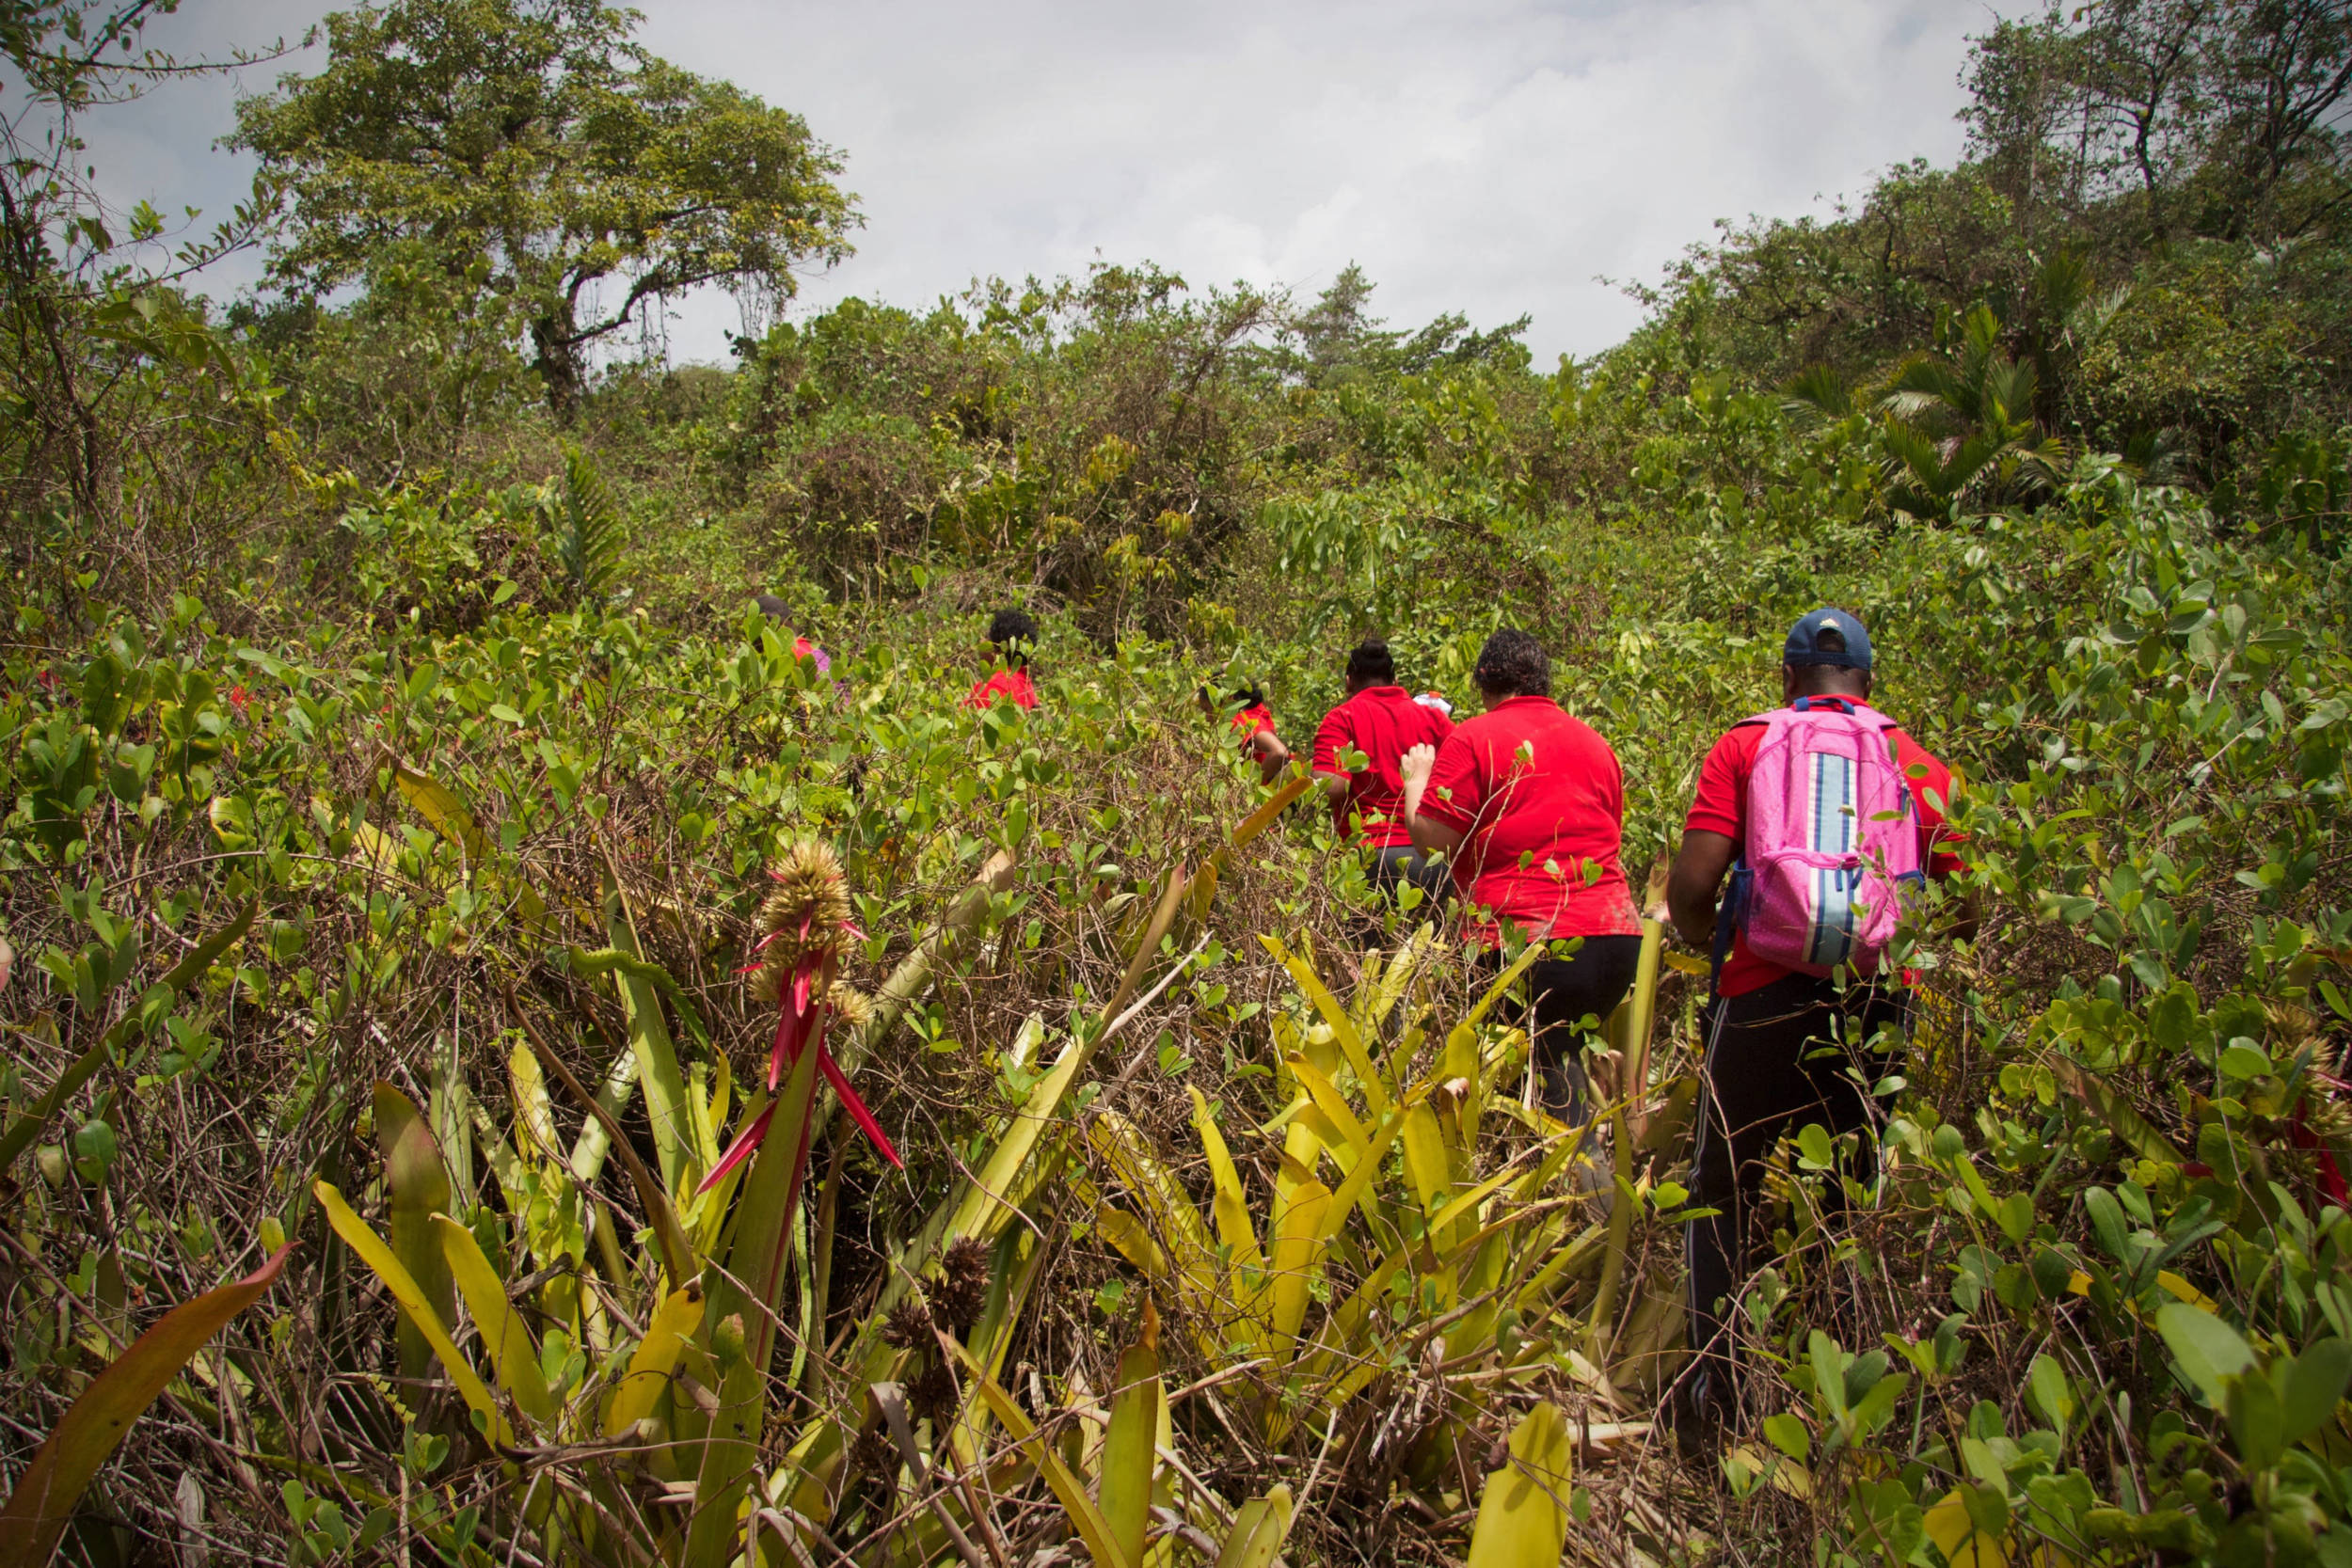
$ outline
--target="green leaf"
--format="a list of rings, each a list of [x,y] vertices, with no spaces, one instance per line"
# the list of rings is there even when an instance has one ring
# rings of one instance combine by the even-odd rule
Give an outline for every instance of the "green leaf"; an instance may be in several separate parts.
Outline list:
[[[2332,1337],[2309,1345],[2289,1367],[2280,1369],[2281,1442],[2290,1446],[2299,1443],[2331,1418],[2352,1375],[2352,1340]]]
[[[2186,1048],[2200,1021],[2195,990],[2185,982],[2177,983],[2151,1003],[2147,1016],[2150,1037],[2167,1054],[2176,1053]]]
[[[2233,1043],[2222,1052],[2217,1065],[2224,1077],[2240,1080],[2249,1080],[2271,1072],[2271,1062],[2265,1052],[2242,1040]]]
[[[1215,1568],[1272,1568],[1287,1534],[1293,1513],[1292,1494],[1287,1485],[1277,1484],[1262,1498],[1251,1499],[1236,1510],[1233,1523],[1216,1560]]]
[[[114,736],[128,714],[130,704],[124,699],[129,673],[119,657],[110,651],[101,654],[85,671],[82,688],[83,718],[102,736]]]
[[[2259,1376],[2238,1376],[2229,1383],[2224,1407],[2240,1462],[2251,1470],[2267,1469],[2278,1462],[2285,1447],[2282,1402],[2269,1380]]]
[[[1800,1464],[1806,1462],[1810,1455],[1811,1433],[1803,1421],[1793,1414],[1783,1412],[1765,1418],[1762,1424],[1763,1434],[1780,1451]]]
[[[1849,1426],[1857,1438],[1873,1433],[1884,1425],[1893,1415],[1896,1404],[1911,1381],[1908,1373],[1893,1373],[1878,1379],[1853,1404],[1848,1419]]]
[[[2120,1205],[2112,1193],[2104,1187],[2092,1186],[2084,1192],[2083,1202],[2093,1230],[2103,1249],[2118,1261],[2128,1264],[2132,1259],[2129,1244],[2129,1229]]]
[[[2072,1385],[2063,1369],[2053,1357],[2045,1354],[2037,1355],[2028,1373],[2026,1394],[2037,1411],[2056,1431],[2062,1442],[2073,1420],[2077,1405]]]
[[[455,1331],[455,1284],[433,1219],[449,1212],[452,1193],[438,1145],[424,1117],[393,1084],[379,1082],[373,1086],[373,1115],[377,1140],[383,1153],[389,1201],[389,1247],[437,1316],[444,1332]],[[428,1377],[436,1352],[423,1330],[405,1318],[399,1322],[399,1359],[403,1377],[413,1380]]]
[[[1820,1124],[1808,1123],[1799,1132],[1797,1142],[1801,1167],[1812,1171],[1828,1171],[1835,1165],[1835,1152],[1829,1134]]]
[[[2253,1355],[2239,1333],[2217,1317],[2184,1303],[2172,1302],[2160,1307],[2155,1315],[2157,1327],[2186,1380],[2217,1409],[2224,1404],[2229,1380],[2252,1368]]]

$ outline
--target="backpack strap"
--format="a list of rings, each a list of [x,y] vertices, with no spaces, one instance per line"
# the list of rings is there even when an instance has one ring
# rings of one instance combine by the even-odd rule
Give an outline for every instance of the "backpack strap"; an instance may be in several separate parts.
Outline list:
[[[1738,925],[1743,914],[1754,875],[1742,860],[1734,863],[1723,900],[1718,911],[1712,947],[1709,974],[1710,1003],[1720,996],[1720,978],[1732,948]]]

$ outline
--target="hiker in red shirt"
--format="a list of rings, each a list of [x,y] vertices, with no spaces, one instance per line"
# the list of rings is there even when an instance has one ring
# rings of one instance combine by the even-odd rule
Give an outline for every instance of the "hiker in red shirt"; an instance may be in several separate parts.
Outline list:
[[[796,659],[813,659],[818,673],[829,673],[831,661],[828,654],[804,635],[796,633],[793,639],[793,654]],[[784,629],[789,630],[790,607],[786,601],[775,595],[762,593],[755,595],[755,602],[763,613]]]
[[[995,667],[991,674],[974,685],[964,705],[985,711],[1003,697],[1023,709],[1033,709],[1039,705],[1028,669],[1028,655],[1039,638],[1037,622],[1024,610],[1009,607],[994,613],[986,639],[992,644]]]
[[[1440,744],[1454,730],[1450,719],[1412,699],[1396,681],[1392,655],[1385,640],[1369,636],[1349,652],[1345,673],[1348,698],[1326,715],[1315,735],[1311,766],[1330,806],[1335,828],[1343,839],[1353,839],[1366,855],[1372,881],[1385,895],[1408,880],[1433,901],[1443,898],[1447,877],[1442,863],[1415,848],[1402,816],[1402,760],[1413,747]]]
[[[1215,717],[1220,710],[1231,714],[1230,728],[1235,741],[1259,766],[1263,782],[1270,784],[1291,762],[1292,753],[1279,736],[1263,689],[1251,682],[1231,691],[1220,706],[1208,686],[1200,687],[1198,699],[1203,712]]]
[[[1746,721],[1721,736],[1706,757],[1666,890],[1671,917],[1683,941],[1716,951],[1715,992],[1708,1008],[1692,1204],[1718,1213],[1686,1225],[1692,1370],[1677,1386],[1673,1413],[1679,1440],[1695,1452],[1736,1410],[1738,1370],[1730,1332],[1769,1154],[1781,1138],[1810,1123],[1869,1139],[1879,1108],[1862,1086],[1883,1078],[1908,1022],[1902,976],[1875,974],[1877,953],[1848,936],[1869,926],[1871,898],[1896,897],[1916,870],[1872,886],[1864,851],[1872,841],[1882,874],[1899,864],[1943,878],[1962,869],[1943,817],[1954,786],[1949,769],[1869,706],[1871,643],[1859,620],[1843,610],[1823,608],[1802,618],[1786,640],[1781,683],[1788,709]],[[1758,875],[1791,876],[1773,887],[1816,888],[1827,901],[1805,922],[1755,895]],[[1862,794],[1875,787],[1899,800],[1895,812],[1857,810]],[[1825,1214],[1843,1203],[1835,1179],[1820,1191]],[[1783,835],[1780,845],[1750,844],[1752,824]],[[1719,915],[1716,897],[1730,872],[1735,891]],[[1777,961],[1754,950],[1752,936],[1793,961]],[[1801,950],[1840,958],[1832,965],[1794,958]],[[1783,740],[1761,768],[1758,752],[1776,735]],[[1830,949],[1814,944],[1829,922]]]
[[[1450,855],[1470,931],[1486,944],[1498,969],[1505,924],[1534,941],[1581,940],[1573,956],[1539,958],[1528,972],[1530,1025],[1543,1109],[1573,1127],[1589,1114],[1580,1037],[1613,1010],[1632,984],[1641,946],[1639,917],[1621,865],[1622,777],[1614,753],[1603,737],[1551,701],[1549,657],[1530,634],[1506,628],[1487,638],[1473,674],[1486,711],[1459,724],[1440,747],[1417,746],[1404,758],[1402,811],[1415,847]]]

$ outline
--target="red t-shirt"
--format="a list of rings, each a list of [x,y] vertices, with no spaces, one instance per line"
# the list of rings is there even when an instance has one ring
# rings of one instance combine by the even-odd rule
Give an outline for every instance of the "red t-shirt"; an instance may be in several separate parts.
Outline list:
[[[1767,728],[1761,723],[1744,723],[1730,730],[1716,742],[1702,764],[1693,804],[1686,816],[1685,831],[1709,831],[1732,839],[1736,854],[1745,855],[1744,818],[1747,792],[1756,752]],[[1941,878],[1961,872],[1963,863],[1948,846],[1961,842],[1943,816],[1953,788],[1949,768],[1898,727],[1888,732],[1918,811],[1921,859],[1931,875]],[[1718,982],[1718,993],[1728,996],[1754,990],[1795,972],[1756,957],[1747,947],[1744,932],[1737,932]]]
[[[983,681],[975,684],[966,700],[966,706],[984,710],[993,706],[1000,697],[1006,697],[1024,709],[1035,709],[1038,700],[1026,668],[1009,670],[999,669]]]
[[[1261,733],[1273,734],[1275,727],[1269,705],[1258,704],[1244,707],[1233,715],[1232,724],[1238,740],[1246,743]]]
[[[1348,779],[1349,790],[1331,803],[1334,825],[1344,838],[1350,832],[1351,821],[1359,822],[1359,843],[1373,848],[1409,847],[1410,837],[1401,818],[1402,784],[1399,761],[1406,751],[1419,744],[1440,745],[1454,728],[1444,714],[1415,703],[1401,687],[1392,685],[1360,689],[1327,714],[1315,734],[1311,763],[1314,772]],[[1351,749],[1365,755],[1365,767],[1351,773],[1339,762],[1342,752]]]
[[[1453,860],[1454,876],[1470,910],[1470,929],[1492,944],[1500,941],[1499,921],[1506,919],[1534,938],[1639,934],[1640,924],[1620,860],[1623,788],[1618,760],[1600,735],[1545,697],[1523,694],[1461,723],[1439,748],[1420,808],[1422,815],[1467,834]]]

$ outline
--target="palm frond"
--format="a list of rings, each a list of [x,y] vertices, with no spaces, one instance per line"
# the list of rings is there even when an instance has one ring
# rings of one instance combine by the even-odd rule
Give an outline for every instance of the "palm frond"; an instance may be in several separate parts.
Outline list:
[[[1981,421],[1989,431],[1995,430],[2005,439],[2030,433],[2038,377],[2032,360],[1997,360],[1987,366],[1981,388]]]
[[[2035,286],[2045,319],[2061,323],[2069,321],[2090,297],[2095,282],[2085,251],[2079,245],[2062,245],[2040,262],[2035,273]]]
[[[2063,319],[2066,335],[2077,353],[2103,336],[2134,292],[2129,284],[2122,284],[2082,302]]]
[[[1845,418],[1856,410],[1857,390],[1839,371],[1824,363],[1806,367],[1783,387],[1782,410],[1802,420],[1832,420]]]
[[[579,448],[566,451],[562,495],[554,511],[556,553],[567,576],[576,606],[600,607],[610,595],[618,574],[620,555],[626,541],[625,527],[606,483],[592,458]]]

